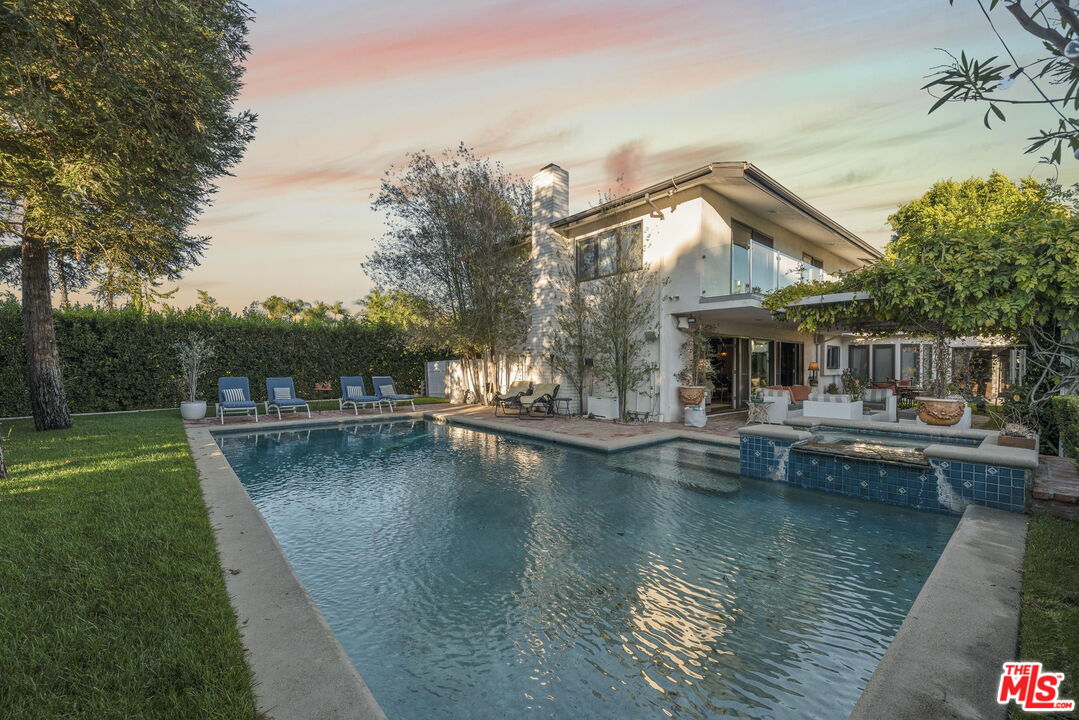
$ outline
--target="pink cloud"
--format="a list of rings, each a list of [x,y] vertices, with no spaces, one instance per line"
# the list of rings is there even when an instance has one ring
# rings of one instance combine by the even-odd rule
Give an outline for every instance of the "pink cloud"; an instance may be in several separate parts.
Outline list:
[[[689,19],[682,5],[643,9],[598,7],[552,8],[518,0],[470,16],[419,23],[412,18],[407,26],[371,31],[314,42],[288,43],[266,50],[255,49],[250,61],[245,96],[252,97],[279,95],[345,84],[377,82],[432,72],[449,72],[480,66],[556,59],[610,49],[676,44],[682,35],[671,30]]]

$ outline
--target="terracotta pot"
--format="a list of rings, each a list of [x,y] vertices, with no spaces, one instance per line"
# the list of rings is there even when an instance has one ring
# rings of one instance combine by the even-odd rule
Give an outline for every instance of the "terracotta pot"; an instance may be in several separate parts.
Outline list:
[[[680,403],[684,406],[698,406],[704,401],[706,388],[702,386],[680,386],[678,389],[678,395]]]
[[[918,418],[928,425],[941,426],[951,426],[956,424],[962,419],[965,409],[964,401],[935,398],[918,398],[916,411]]]
[[[1036,439],[1032,437],[1023,437],[999,435],[997,439],[998,446],[1002,446],[1029,449],[1034,450],[1036,443]]]

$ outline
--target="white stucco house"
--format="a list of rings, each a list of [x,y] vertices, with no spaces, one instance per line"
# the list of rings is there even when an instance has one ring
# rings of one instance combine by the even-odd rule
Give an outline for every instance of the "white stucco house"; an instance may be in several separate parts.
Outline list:
[[[618,253],[636,253],[664,281],[656,302],[655,331],[648,335],[650,359],[657,367],[650,382],[628,400],[629,410],[648,411],[656,421],[678,421],[681,417],[675,375],[683,366],[679,351],[685,335],[679,328],[698,322],[710,337],[718,385],[708,404],[709,413],[743,408],[756,387],[805,385],[816,374],[821,391],[839,378],[848,365],[873,380],[902,379],[918,384],[926,372],[922,340],[875,340],[854,335],[810,336],[774,319],[761,305],[763,294],[775,288],[873,263],[882,253],[748,162],[713,162],[580,212],[569,214],[569,174],[554,163],[543,168],[533,178],[532,258],[534,281],[531,330],[527,343],[527,375],[536,380],[559,381],[547,362],[552,334],[557,331],[552,316],[558,290],[552,281],[560,259],[574,263],[579,282],[587,283],[613,270]],[[990,360],[1002,384],[1013,379],[1017,362],[1014,348],[999,348]],[[595,384],[587,395],[610,398],[610,389]],[[819,370],[811,374],[810,363],[818,363]]]

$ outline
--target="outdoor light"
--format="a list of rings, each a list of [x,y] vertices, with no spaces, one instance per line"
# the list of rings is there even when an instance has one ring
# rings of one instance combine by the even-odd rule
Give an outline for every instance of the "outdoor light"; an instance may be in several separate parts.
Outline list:
[[[810,382],[809,380],[811,386],[816,386],[818,382],[817,378],[817,374],[820,369],[818,361],[811,361],[808,366],[808,369],[810,373]]]
[[[1073,39],[1064,47],[1064,54],[1067,58],[1072,59],[1079,58],[1079,39]]]

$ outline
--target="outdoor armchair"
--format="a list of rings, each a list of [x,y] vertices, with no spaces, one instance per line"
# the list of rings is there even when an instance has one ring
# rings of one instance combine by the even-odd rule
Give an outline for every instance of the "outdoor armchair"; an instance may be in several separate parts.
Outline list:
[[[415,410],[414,399],[415,401],[415,395],[403,394],[397,392],[393,378],[389,376],[372,376],[372,382],[375,391],[375,395],[390,404],[391,409],[395,407],[398,402],[409,402],[413,410]]]
[[[276,411],[280,420],[282,410],[297,412],[300,408],[306,410],[308,417],[311,418],[311,411],[306,401],[296,397],[293,381],[291,377],[266,378],[267,399],[265,403],[265,410],[268,415],[272,409]]]
[[[218,379],[218,398],[216,408],[216,413],[223,425],[225,414],[242,414],[247,415],[253,412],[255,421],[258,423],[257,404],[251,400],[250,388],[248,378],[244,377],[223,377]]]
[[[389,401],[381,397],[367,394],[363,376],[341,376],[340,380],[341,386],[341,398],[339,398],[339,409],[343,409],[349,406],[353,407],[357,416],[359,408],[367,406],[378,407],[381,415],[383,411],[383,404],[392,406]]]

